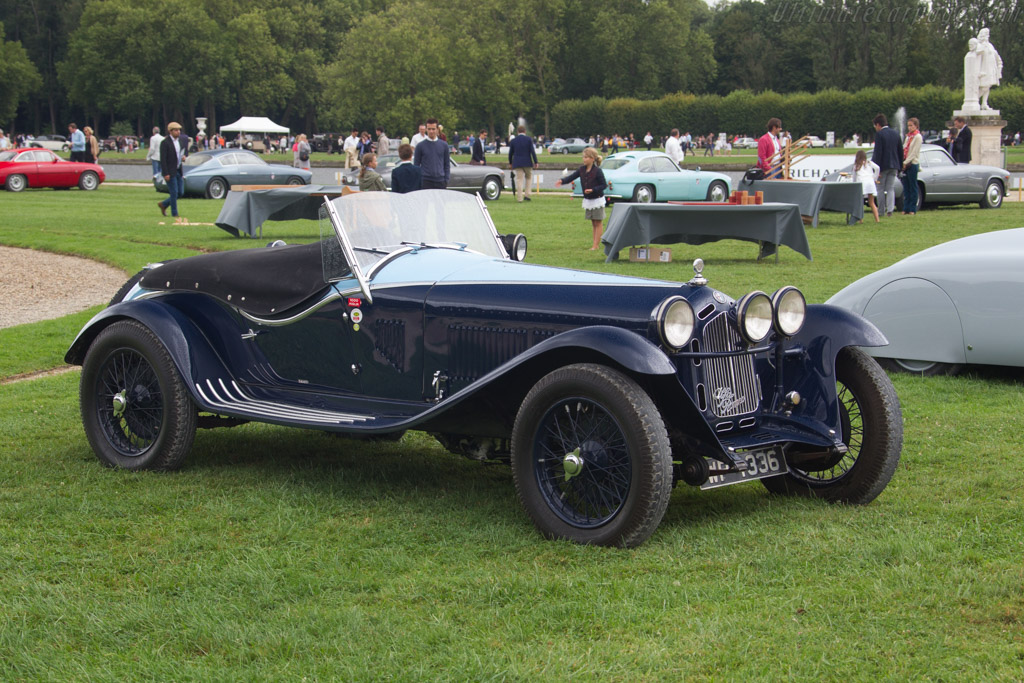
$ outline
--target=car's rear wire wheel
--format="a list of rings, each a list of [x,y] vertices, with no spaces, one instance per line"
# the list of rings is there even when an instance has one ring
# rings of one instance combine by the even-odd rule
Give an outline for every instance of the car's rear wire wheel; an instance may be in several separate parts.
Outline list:
[[[112,324],[100,333],[87,352],[83,366],[80,384],[80,409],[87,438],[98,458],[108,466],[134,470],[166,470],[179,468],[192,445],[197,425],[196,410],[167,349],[150,329],[135,320],[122,320]]]
[[[28,185],[26,176],[19,174],[11,174],[6,180],[5,186],[8,191],[15,192],[20,192],[26,189]]]
[[[890,481],[898,464],[902,447],[902,415],[899,400],[889,379],[877,362],[864,352],[852,346],[841,350],[836,360],[836,379],[839,404],[841,438],[847,449],[847,453],[822,460],[819,467],[790,468],[790,474],[760,480],[764,486],[774,493],[820,498],[833,502],[865,504],[877,497]]]
[[[207,197],[213,199],[223,199],[227,196],[230,186],[224,178],[219,177],[215,177],[208,182],[206,190]]]
[[[630,378],[614,369],[594,364],[576,364],[553,371],[538,382],[523,401],[514,425],[511,456],[518,498],[540,531],[549,537],[596,545],[635,546],[646,540],[657,527],[666,510],[672,486],[671,449],[662,417],[648,394]]]

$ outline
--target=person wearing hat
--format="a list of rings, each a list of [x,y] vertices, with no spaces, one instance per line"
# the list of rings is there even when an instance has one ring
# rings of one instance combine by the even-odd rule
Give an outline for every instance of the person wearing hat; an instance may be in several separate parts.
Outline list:
[[[182,160],[187,151],[182,148],[183,143],[180,139],[181,135],[181,125],[176,122],[170,122],[167,127],[168,135],[160,142],[160,172],[168,187],[169,195],[167,199],[158,202],[158,206],[165,217],[169,205],[172,216],[178,217],[177,198],[183,194]]]

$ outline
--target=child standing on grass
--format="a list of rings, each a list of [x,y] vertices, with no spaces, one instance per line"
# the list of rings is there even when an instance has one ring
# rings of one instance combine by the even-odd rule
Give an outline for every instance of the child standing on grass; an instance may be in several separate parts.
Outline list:
[[[876,181],[880,171],[878,166],[867,158],[865,150],[858,150],[855,156],[855,162],[854,166],[855,176],[855,181],[861,183],[863,190],[863,194],[868,200],[875,222],[879,223],[879,214],[876,199],[877,192],[876,187]]]
[[[590,251],[598,249],[603,230],[603,223],[605,216],[605,198],[603,193],[607,186],[605,178],[599,166],[603,158],[594,147],[586,147],[583,152],[583,166],[572,173],[556,181],[556,187],[573,182],[576,178],[580,179],[583,196],[583,207],[585,211],[585,218],[591,220],[593,228],[593,243]]]

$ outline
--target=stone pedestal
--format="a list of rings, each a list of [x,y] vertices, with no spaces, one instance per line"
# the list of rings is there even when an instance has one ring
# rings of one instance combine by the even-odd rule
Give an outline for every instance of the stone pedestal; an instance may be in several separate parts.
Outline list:
[[[1003,167],[1003,156],[1001,146],[1002,130],[1008,123],[1000,118],[1000,110],[957,110],[953,112],[955,116],[963,116],[972,133],[971,160],[972,164]],[[953,124],[951,120],[947,125],[953,129]]]

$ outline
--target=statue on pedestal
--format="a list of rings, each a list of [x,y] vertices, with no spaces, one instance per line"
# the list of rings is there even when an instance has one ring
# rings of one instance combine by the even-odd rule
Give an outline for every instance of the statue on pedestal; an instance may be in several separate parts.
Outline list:
[[[978,90],[981,101],[981,110],[990,110],[988,103],[988,97],[991,87],[999,85],[1002,74],[1003,61],[994,47],[989,41],[989,28],[982,28],[977,37],[978,68]]]

